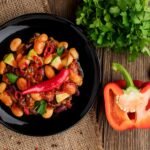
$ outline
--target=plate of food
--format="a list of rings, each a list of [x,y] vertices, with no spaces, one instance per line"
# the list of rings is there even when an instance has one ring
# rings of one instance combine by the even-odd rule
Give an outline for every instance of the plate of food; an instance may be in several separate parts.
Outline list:
[[[71,22],[63,18],[53,15],[38,13],[34,14],[29,14],[21,16],[9,21],[0,27],[0,122],[5,126],[17,132],[24,134],[38,136],[42,136],[55,134],[65,130],[77,123],[89,110],[94,102],[94,99],[96,95],[99,84],[100,70],[98,59],[94,48],[88,41],[81,30]]]

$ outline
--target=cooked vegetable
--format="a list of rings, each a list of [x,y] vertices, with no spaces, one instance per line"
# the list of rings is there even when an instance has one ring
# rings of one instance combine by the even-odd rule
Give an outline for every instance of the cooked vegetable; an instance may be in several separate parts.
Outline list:
[[[12,40],[10,44],[10,49],[13,51],[17,51],[17,50],[21,44],[22,42],[23,41],[19,38],[16,38]]]
[[[42,100],[42,97],[40,93],[31,93],[31,97],[36,101],[38,101]]]
[[[6,75],[10,83],[14,84],[18,78],[18,76],[12,73],[6,73]]]
[[[46,57],[55,52],[55,48],[56,48],[55,42],[49,41],[48,41],[44,50],[44,57]],[[53,40],[54,40],[54,39],[53,38]]]
[[[61,105],[63,106],[59,106],[55,111],[55,113],[59,113],[58,114],[68,109],[67,108],[65,105]]]
[[[44,64],[50,64],[53,58],[53,55],[51,54],[47,56],[44,58]]]
[[[133,82],[131,77],[127,71],[122,65],[115,63],[113,63],[113,67],[112,65],[113,70],[121,72],[125,79],[126,80],[109,83],[105,86],[104,91],[105,108],[107,119],[109,123],[115,130],[119,130],[120,131],[129,129],[134,128],[150,128],[150,100],[150,82],[145,83],[137,80]]]
[[[60,56],[57,56],[52,60],[51,65],[52,66],[56,69],[59,70],[63,67],[62,64],[62,62]]]
[[[5,90],[7,86],[7,84],[3,82],[1,82],[0,85],[0,93],[3,93]]]
[[[46,101],[42,100],[40,101],[36,101],[35,104],[35,109],[37,113],[43,115],[45,112],[46,114],[46,109],[47,105]]]
[[[150,13],[149,0],[83,0],[83,2],[80,8],[78,9],[76,23],[79,25],[83,26],[89,38],[94,42],[97,47],[104,47],[104,48],[108,47],[117,52],[124,51],[122,50],[127,51],[130,55],[129,59],[134,60],[140,54],[144,54],[150,56],[150,51],[149,47],[150,39]]]
[[[33,86],[34,87],[31,87],[28,89],[22,92],[23,95],[27,94],[32,93],[44,92],[53,90],[53,89],[58,87],[62,85],[61,84],[65,81],[69,74],[69,70],[67,69],[62,69],[60,73],[53,78],[49,80],[45,81],[42,82],[38,84]]]
[[[0,63],[0,74],[4,74],[6,68],[6,64],[2,61]]]
[[[15,104],[13,104],[11,108],[12,113],[16,116],[18,117],[22,117],[23,115],[23,110]]]
[[[45,74],[48,79],[50,79],[54,77],[55,76],[55,72],[53,68],[49,65],[45,65]]]
[[[70,76],[69,77],[71,81],[75,83],[79,86],[81,86],[83,82],[83,80],[82,76],[77,74],[73,71],[71,69],[70,74]]]
[[[77,88],[75,83],[67,82],[64,84],[63,83],[63,88],[62,88],[64,92],[65,92],[71,95],[75,94],[77,92]]]
[[[70,49],[66,41],[59,42],[52,37],[48,37],[48,35],[44,33],[40,34],[36,32],[32,38],[26,43],[22,43],[22,39],[13,39],[10,45],[11,49],[14,52],[6,54],[0,62],[0,74],[1,78],[0,87],[0,101],[10,108],[13,114],[17,117],[21,117],[24,115],[39,115],[46,119],[50,118],[54,113],[61,112],[71,108],[72,106],[72,98],[74,94],[78,91],[79,83],[81,87],[83,79],[83,75],[81,75],[81,68],[77,60],[79,56],[77,50],[74,48]],[[71,79],[70,76],[70,72],[71,70],[74,74],[71,73]]]
[[[38,55],[37,54],[35,50],[33,49],[32,49],[28,52],[27,59],[32,60],[35,58],[33,57]]]
[[[45,42],[41,41],[40,42],[37,38],[34,43],[34,49],[36,52],[36,53],[40,55],[41,54],[42,54],[45,46]]]
[[[13,103],[11,98],[8,94],[8,93],[4,91],[4,92],[0,94],[0,100],[7,106],[11,106]]]
[[[60,103],[67,98],[71,96],[69,94],[64,92],[59,92],[61,93],[56,93],[56,99],[57,103]]]
[[[64,67],[68,67],[73,61],[73,57],[69,52],[62,60],[62,64]]]
[[[17,80],[17,86],[19,89],[19,90],[23,91],[27,89],[28,88],[27,81],[25,78],[21,77]]]
[[[17,64],[14,57],[13,53],[11,53],[7,54],[4,58],[4,63],[5,63],[13,67],[16,67],[17,65]]]
[[[66,66],[68,66],[73,62],[73,58],[71,54],[68,54],[67,58],[67,62]]]
[[[71,54],[74,59],[78,59],[79,57],[79,55],[76,49],[75,48],[71,48],[69,51],[70,55]]]
[[[57,50],[57,55],[60,56],[63,54],[64,48],[65,47],[58,47]]]
[[[24,57],[18,62],[18,66],[20,69],[24,69],[27,68],[30,62],[30,60],[29,60],[25,57]]]
[[[48,38],[47,34],[44,33],[42,34],[38,37],[38,41],[45,42],[49,39]]]
[[[62,41],[64,42],[61,42],[58,44],[58,48],[61,48],[62,47],[66,49],[68,48],[68,42]]]
[[[48,107],[47,106],[46,111],[43,115],[42,114],[43,118],[47,119],[51,117],[53,115],[54,109],[52,107]]]
[[[34,64],[35,62],[36,67],[41,67],[43,65],[43,61],[42,57],[38,56],[33,56]]]

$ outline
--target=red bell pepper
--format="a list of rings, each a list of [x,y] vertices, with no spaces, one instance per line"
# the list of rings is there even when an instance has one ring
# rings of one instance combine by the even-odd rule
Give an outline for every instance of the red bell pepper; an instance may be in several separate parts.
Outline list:
[[[42,92],[51,91],[53,89],[57,88],[62,85],[69,75],[69,69],[62,69],[60,73],[53,78],[49,80],[41,82],[42,83],[37,84],[22,92],[22,96],[23,95],[31,93],[35,93]]]
[[[46,57],[53,53],[55,51],[56,47],[54,43],[50,41],[48,41],[46,47],[44,51],[44,57]]]
[[[120,131],[135,128],[150,128],[150,83],[149,81],[145,83],[141,81],[135,80],[133,81],[130,75],[127,71],[122,65],[115,63],[114,62],[112,66],[113,70],[121,72],[124,77],[125,80],[120,80],[115,82],[109,83],[104,87],[104,94],[105,110],[107,119],[112,128],[113,128]]]

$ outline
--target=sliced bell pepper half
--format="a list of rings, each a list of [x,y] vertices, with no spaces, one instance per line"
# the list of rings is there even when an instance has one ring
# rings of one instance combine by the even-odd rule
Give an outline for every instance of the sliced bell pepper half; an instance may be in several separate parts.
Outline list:
[[[150,128],[150,83],[149,81],[144,83],[144,82],[137,80],[133,81],[130,75],[127,71],[122,65],[115,63],[114,62],[112,66],[113,70],[121,72],[125,79],[126,80],[120,80],[110,83],[107,84],[104,88],[104,94],[105,110],[107,119],[112,128],[119,131],[135,128]]]

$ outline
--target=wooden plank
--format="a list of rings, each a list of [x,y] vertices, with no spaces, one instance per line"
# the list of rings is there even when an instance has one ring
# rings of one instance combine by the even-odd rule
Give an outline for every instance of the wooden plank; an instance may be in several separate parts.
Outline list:
[[[93,150],[103,150],[102,143],[101,144],[102,138],[101,134],[99,131],[99,124],[96,123],[96,114],[95,116],[96,110],[95,112],[96,108],[97,105],[95,104],[91,111],[89,113],[85,118],[89,119],[88,120],[88,124],[87,125],[87,121],[85,124],[86,125],[82,124],[84,127],[84,130],[80,130],[81,134],[83,137],[84,141],[80,140],[81,138],[77,135],[78,134],[74,135],[74,139],[76,139],[76,141],[70,142],[70,146],[68,145],[69,148],[74,150],[78,149],[75,147],[77,147],[84,150],[86,149]],[[75,14],[77,7],[81,0],[47,0],[49,1],[50,13],[56,14],[59,16],[65,17],[66,18],[74,22],[75,22]],[[102,51],[97,51],[97,55],[99,56],[99,61],[101,65],[102,63]],[[91,129],[89,129],[88,130],[88,126],[91,128]],[[62,144],[64,144],[64,145],[68,142],[66,142]],[[94,133],[93,130],[92,130],[94,127]],[[89,135],[89,138],[86,137]],[[92,148],[89,146],[92,145]],[[64,138],[61,136],[60,136],[60,137]],[[91,125],[93,126],[90,126]],[[91,131],[93,132],[90,132]],[[96,139],[93,139],[94,138]],[[89,144],[86,144],[87,143]]]
[[[118,132],[114,131],[108,124],[106,120],[106,119],[104,112],[101,118],[101,124],[100,131],[102,132],[102,136],[104,149],[109,150],[146,150],[150,149],[150,143],[148,142],[150,139],[150,133],[148,129],[142,130],[134,130],[130,131]],[[149,75],[150,67],[150,58],[142,56],[139,58],[134,62],[128,62],[127,59],[127,55],[123,54],[115,54],[111,52],[107,51],[104,52],[103,61],[103,84],[104,84],[110,81],[116,80],[122,78],[120,74],[116,74],[118,73],[112,71],[111,66],[112,62],[118,62],[124,65],[129,71],[134,79],[138,79],[146,81],[146,80],[150,80],[150,73]]]
[[[51,12],[60,16],[63,17],[67,18],[73,21],[74,21],[75,17],[75,13],[78,5],[81,0],[48,0],[49,2]]]

